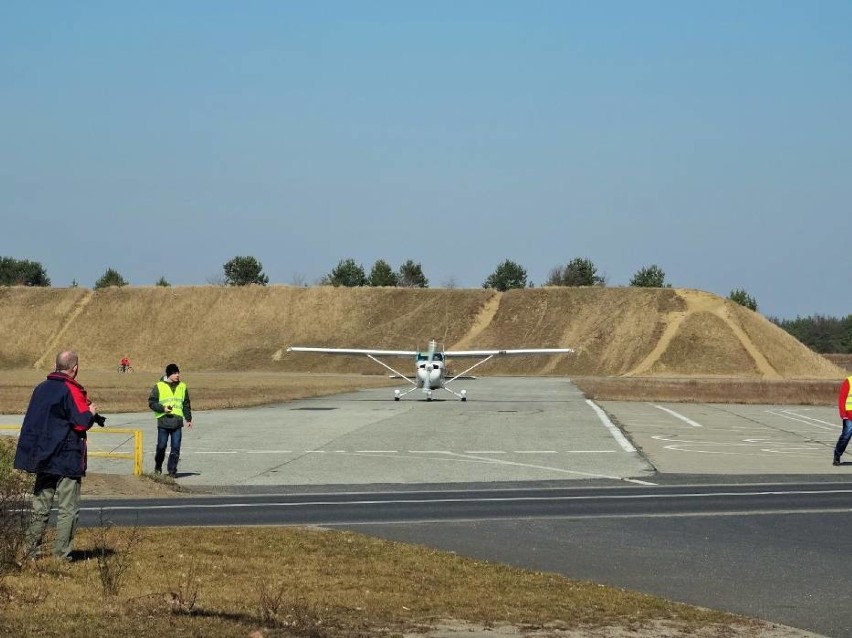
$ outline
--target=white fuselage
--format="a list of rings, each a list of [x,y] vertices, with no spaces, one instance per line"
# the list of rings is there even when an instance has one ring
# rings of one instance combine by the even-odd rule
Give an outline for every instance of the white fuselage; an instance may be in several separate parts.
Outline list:
[[[430,341],[428,352],[421,352],[417,354],[416,384],[418,388],[422,388],[424,391],[442,388],[444,384],[445,368],[444,354],[437,351],[437,345],[435,341]]]
[[[434,361],[418,361],[416,374],[418,387],[431,390],[443,387],[444,377],[444,361],[432,360]]]

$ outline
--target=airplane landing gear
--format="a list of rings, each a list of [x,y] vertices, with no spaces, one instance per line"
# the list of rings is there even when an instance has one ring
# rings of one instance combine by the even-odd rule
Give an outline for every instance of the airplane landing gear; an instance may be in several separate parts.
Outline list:
[[[400,399],[400,391],[398,390],[394,390],[394,399],[395,401],[399,401]]]
[[[458,392],[444,386],[441,388],[452,394],[459,399],[464,402],[466,402],[467,398],[466,394],[466,390],[463,389]]]

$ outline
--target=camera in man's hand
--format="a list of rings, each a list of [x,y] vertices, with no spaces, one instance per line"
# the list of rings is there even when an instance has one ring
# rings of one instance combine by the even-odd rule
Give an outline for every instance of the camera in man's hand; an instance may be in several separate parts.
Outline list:
[[[93,423],[95,423],[101,427],[105,427],[106,417],[99,414],[94,414],[92,418]]]

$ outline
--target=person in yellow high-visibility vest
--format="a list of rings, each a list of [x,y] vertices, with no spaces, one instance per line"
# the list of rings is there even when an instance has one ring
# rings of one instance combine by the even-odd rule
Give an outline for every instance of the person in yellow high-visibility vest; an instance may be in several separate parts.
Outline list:
[[[173,362],[166,366],[164,377],[152,388],[148,401],[149,407],[155,414],[157,421],[157,442],[155,454],[155,473],[160,474],[168,445],[170,450],[167,463],[167,472],[172,478],[176,478],[182,439],[182,429],[185,424],[189,430],[193,427],[190,398],[186,384],[182,382],[179,367]]]
[[[838,404],[839,412],[842,423],[842,429],[834,451],[834,456],[833,465],[837,466],[841,464],[841,458],[852,436],[852,393],[850,393],[850,387],[852,384],[852,376],[845,379],[841,384],[838,399]]]

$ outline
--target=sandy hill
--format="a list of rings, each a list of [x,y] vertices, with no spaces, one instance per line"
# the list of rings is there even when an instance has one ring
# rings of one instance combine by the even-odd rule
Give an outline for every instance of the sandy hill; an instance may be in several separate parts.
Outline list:
[[[127,353],[137,369],[158,371],[170,360],[189,370],[265,370],[381,373],[381,368],[366,360],[320,355],[286,354],[287,345],[423,349],[432,337],[449,349],[548,347],[575,347],[576,355],[502,359],[497,366],[490,361],[478,371],[509,374],[676,376],[716,376],[778,379],[815,378],[836,379],[846,375],[839,367],[820,357],[760,315],[720,297],[700,291],[684,289],[602,288],[541,288],[498,292],[482,289],[313,288],[281,287],[203,287],[110,288],[96,291],[80,288],[0,288],[0,368],[50,368],[56,351],[66,346],[78,349],[89,367],[110,369]]]

